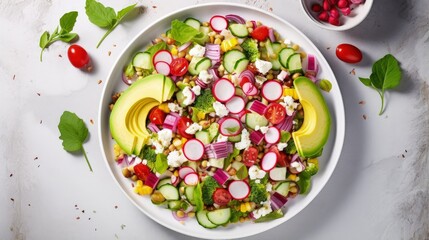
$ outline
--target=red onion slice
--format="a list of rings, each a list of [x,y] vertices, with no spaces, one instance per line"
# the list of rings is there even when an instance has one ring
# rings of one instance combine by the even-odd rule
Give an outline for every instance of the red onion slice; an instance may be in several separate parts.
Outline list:
[[[276,39],[274,34],[274,30],[271,28],[269,28],[268,34],[270,35],[268,35],[271,42],[276,42]]]
[[[192,43],[190,40],[189,42],[187,42],[178,47],[178,52],[181,52],[187,49]]]
[[[231,21],[241,24],[245,24],[245,20],[241,17],[237,15],[233,14],[229,14],[224,17],[229,21]]]

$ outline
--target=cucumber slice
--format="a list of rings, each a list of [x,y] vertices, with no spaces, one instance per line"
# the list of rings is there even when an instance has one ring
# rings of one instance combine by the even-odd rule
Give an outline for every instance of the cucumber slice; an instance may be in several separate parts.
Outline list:
[[[183,95],[182,91],[180,91],[176,93],[177,102],[178,102],[181,107],[185,107],[187,106],[183,104],[184,100],[185,100],[185,96]]]
[[[173,201],[169,201],[168,204],[168,208],[172,210],[178,210],[180,209],[182,205],[182,201],[178,200],[171,200]]]
[[[277,42],[273,42],[275,43],[272,43],[272,46],[273,50],[276,54],[280,52],[282,49],[281,43]]]
[[[209,220],[207,216],[207,211],[205,210],[201,210],[196,213],[196,217],[199,224],[204,227],[210,229],[216,228],[217,226],[218,225],[214,224],[210,221]]]
[[[234,72],[238,74],[239,74],[246,69],[250,61],[246,58],[241,58],[243,59],[240,59],[235,63],[234,68]]]
[[[245,24],[238,24],[234,23],[236,24],[230,24],[229,29],[234,36],[241,38],[247,37],[249,34],[248,30]]]
[[[289,190],[290,182],[286,181],[285,182],[281,182],[275,187],[275,191],[284,196],[287,197],[287,196],[289,192]]]
[[[288,61],[288,69],[291,75],[292,74],[299,72],[302,72],[302,68],[301,55],[298,53],[294,53],[296,54],[293,54],[289,57],[287,63]]]
[[[187,200],[193,205],[195,205],[194,196],[194,191],[195,187],[193,186],[189,186],[185,187],[185,195]]]
[[[200,73],[197,73],[196,68],[197,63],[203,58],[195,57],[193,57],[189,64],[188,68],[188,72],[193,75],[197,75]]]
[[[245,54],[240,51],[236,49],[235,49],[228,51],[224,54],[223,59],[224,68],[230,73],[232,73],[234,72],[235,66],[238,60],[242,59],[246,59],[246,58]]]
[[[283,48],[279,53],[279,61],[281,65],[285,68],[288,68],[288,58],[295,53],[293,49],[291,48]]]
[[[166,200],[179,200],[180,196],[179,197],[179,192],[177,188],[170,184],[165,184],[159,188],[159,190]]]
[[[201,22],[198,20],[194,18],[190,18],[192,17],[188,18],[183,22],[186,24],[196,29],[197,30],[199,30],[201,25]]]
[[[206,70],[210,68],[212,64],[211,63],[211,59],[210,59],[206,57],[205,57],[201,59],[196,65],[195,69],[198,75],[201,71]]]
[[[234,136],[232,136],[228,137],[228,141],[233,142],[237,142],[241,141],[241,134]]]
[[[164,178],[166,179],[161,179],[158,183],[156,187],[156,189],[158,189],[162,186],[167,184],[171,184],[171,179],[169,178]]]
[[[146,52],[138,52],[134,57],[132,63],[134,67],[138,67],[144,69],[152,69],[152,59],[150,53]]]
[[[199,140],[204,144],[210,144],[211,142],[210,134],[207,131],[203,130],[204,131],[199,131],[195,133],[195,138]]]
[[[218,209],[213,211],[208,212],[207,215],[208,220],[214,224],[218,225],[222,225],[228,223],[230,219],[231,215],[231,211],[230,208],[226,208],[222,209]]]
[[[272,69],[275,70],[280,70],[281,66],[279,59],[279,53],[282,49],[281,44],[279,42],[275,42],[271,44],[273,50],[276,55],[276,57],[275,58],[270,60],[270,61],[272,64]]]
[[[219,132],[219,124],[217,123],[212,123],[208,129],[207,130],[209,134],[210,138],[210,142],[212,142],[214,138],[216,138],[218,136]]]
[[[263,116],[256,113],[250,113],[246,114],[246,121],[245,121],[247,126],[253,129],[255,129],[256,126],[260,126],[260,127],[269,125],[268,124],[268,120]]]

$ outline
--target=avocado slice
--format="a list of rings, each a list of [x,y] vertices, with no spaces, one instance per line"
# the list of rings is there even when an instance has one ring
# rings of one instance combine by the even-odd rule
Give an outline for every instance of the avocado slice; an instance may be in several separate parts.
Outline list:
[[[309,79],[305,77],[299,77],[294,80],[294,86],[300,102],[302,104],[304,112],[304,120],[301,128],[297,131],[292,133],[293,138],[299,155],[303,157],[312,157],[318,155],[322,150],[328,139],[331,125],[331,117],[325,100],[318,87]]]
[[[146,119],[149,112],[153,107],[167,100],[169,100],[174,93],[175,85],[171,79],[160,74],[155,74],[146,77],[135,82],[127,89],[123,92],[113,107],[110,117],[110,129],[112,136],[120,147],[128,154],[139,154],[144,145],[149,137],[149,133],[146,128]]]

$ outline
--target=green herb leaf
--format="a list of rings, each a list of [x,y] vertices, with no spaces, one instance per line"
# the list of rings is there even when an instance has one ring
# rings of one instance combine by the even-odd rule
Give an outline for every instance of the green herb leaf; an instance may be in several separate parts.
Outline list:
[[[42,49],[46,48],[47,44],[49,43],[49,39],[50,35],[48,31],[45,31],[41,36],[40,38],[39,45]]]
[[[235,127],[230,127],[224,128],[230,133],[234,133],[240,128],[237,126]]]
[[[190,26],[185,23],[178,20],[173,20],[171,24],[171,30],[172,38],[178,42],[180,43],[184,43],[189,41],[196,36],[199,32],[194,28]]]
[[[167,48],[167,44],[163,41],[162,41],[158,43],[154,45],[153,45],[146,50],[146,52],[147,52],[153,57],[154,54],[160,50],[166,50]]]
[[[244,165],[236,172],[236,176],[241,180],[242,180],[248,177],[248,171],[246,166]]]
[[[74,27],[78,14],[78,12],[77,11],[73,11],[63,15],[60,19],[60,26],[63,33],[68,33],[72,31]]]
[[[128,6],[122,9],[118,12],[117,17],[118,21],[121,21],[122,19],[123,18],[129,13],[133,10],[135,9],[136,5],[137,4],[133,4],[133,5]]]
[[[330,91],[332,88],[332,84],[329,80],[323,79],[319,82],[319,85],[320,89],[324,90],[322,91],[330,92]]]
[[[163,174],[168,168],[167,156],[164,154],[158,154],[156,157],[155,165],[155,169],[157,173]]]
[[[67,43],[71,41],[77,37],[78,35],[75,33],[65,33],[67,34],[63,34],[58,37],[58,40],[60,40],[64,42],[68,42]]]
[[[282,213],[281,209],[278,209],[278,210],[271,212],[266,215],[255,220],[254,222],[257,223],[265,222],[280,218],[284,216],[283,211]]]
[[[59,122],[58,128],[61,134],[59,138],[63,141],[62,144],[65,151],[71,152],[82,151],[84,155],[88,165],[91,171],[93,170],[86,155],[86,153],[83,147],[83,144],[86,139],[88,135],[88,130],[85,124],[81,118],[80,118],[74,113],[65,110],[60,119],[60,124]]]
[[[291,137],[291,134],[287,131],[282,130],[281,133],[281,135],[280,142],[285,143],[287,143]]]
[[[375,62],[372,67],[372,72],[369,79],[367,78],[363,78],[359,77],[359,79],[364,85],[375,89],[379,93],[381,100],[381,107],[379,113],[380,116],[384,110],[384,94],[386,90],[391,89],[399,85],[402,75],[401,69],[398,62],[394,56],[389,53],[382,58]]]
[[[194,199],[196,206],[196,213],[204,208],[204,203],[202,197],[202,191],[200,183],[198,183],[195,188],[193,194]]]
[[[116,14],[114,9],[110,7],[105,7],[102,3],[98,2],[95,0],[86,0],[86,5],[85,7],[86,13],[91,23],[92,23],[99,27],[104,28],[108,28],[112,27],[115,23],[116,19]]]

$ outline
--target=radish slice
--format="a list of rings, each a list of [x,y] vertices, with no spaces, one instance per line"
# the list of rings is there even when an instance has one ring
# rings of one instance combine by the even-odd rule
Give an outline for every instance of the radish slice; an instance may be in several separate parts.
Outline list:
[[[198,78],[197,78],[195,82],[196,82],[196,84],[200,86],[202,89],[203,87],[203,89],[208,87],[208,84],[207,84]]]
[[[253,96],[257,94],[258,92],[257,86],[256,88],[251,82],[247,82],[245,83],[244,83],[242,88],[244,92],[247,96]]]
[[[274,180],[275,181],[282,181],[286,180],[286,174],[287,170],[286,167],[279,167],[277,168],[273,168],[273,169],[269,171],[269,175],[270,179]]]
[[[158,61],[154,66],[155,66],[155,70],[159,73],[164,75],[167,76],[170,74],[170,65],[166,62],[162,61]]]
[[[222,135],[227,136],[234,136],[238,135],[241,131],[242,129],[242,125],[240,121],[238,119],[230,117],[223,117],[219,122],[219,130]]]
[[[186,185],[193,186],[197,185],[199,181],[199,177],[197,173],[193,172],[188,174],[184,177],[184,181]]]
[[[217,32],[221,32],[222,30],[227,28],[228,26],[228,22],[226,18],[222,16],[218,15],[214,15],[210,20],[210,25],[213,30]]]
[[[181,52],[187,49],[192,43],[192,41],[188,41],[190,42],[187,42],[178,47],[178,52]]]
[[[203,157],[204,153],[204,145],[200,140],[196,139],[190,139],[183,145],[182,150],[186,158],[191,161],[197,161],[201,159]]]
[[[229,184],[228,189],[229,192],[234,199],[241,200],[247,197],[250,193],[250,188],[247,182],[240,180],[237,180],[233,181]]]
[[[175,176],[176,175],[172,175],[171,178],[171,183],[173,186],[177,186],[177,185],[179,182],[179,177]]]
[[[185,166],[187,167],[181,167],[179,170],[179,177],[182,179],[184,179],[186,175],[190,173],[195,172],[195,170],[193,168],[189,167]]]
[[[265,154],[261,161],[261,166],[262,170],[266,171],[267,172],[271,170],[276,166],[278,158],[278,155],[274,152],[270,151],[266,153]]]
[[[153,65],[156,65],[156,63],[161,61],[166,62],[168,65],[172,63],[173,58],[170,52],[166,50],[159,50],[153,57]]]
[[[245,109],[239,113],[238,114],[238,119],[243,123],[245,123],[246,115],[246,114],[250,112],[249,110]]]
[[[241,112],[245,107],[245,102],[243,98],[239,96],[234,96],[227,102],[225,106],[229,111],[231,113],[235,114]]]
[[[220,79],[214,83],[214,85],[212,89],[212,92],[215,99],[220,102],[226,102],[230,100],[235,94],[235,88],[233,84],[230,80],[223,78]]]
[[[277,143],[280,139],[280,132],[278,128],[274,127],[269,127],[268,131],[265,134],[265,141],[268,143],[273,144]]]
[[[274,80],[269,80],[264,83],[262,87],[262,96],[267,100],[272,102],[273,101],[277,101],[282,96],[283,90],[282,85],[278,82]]]

